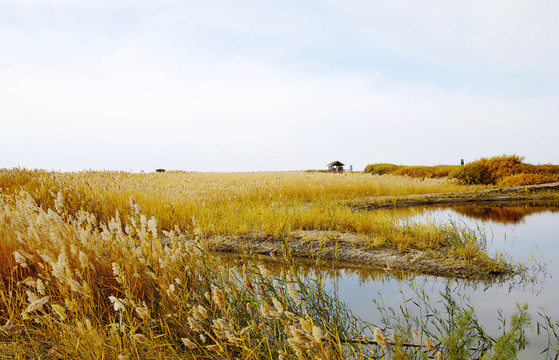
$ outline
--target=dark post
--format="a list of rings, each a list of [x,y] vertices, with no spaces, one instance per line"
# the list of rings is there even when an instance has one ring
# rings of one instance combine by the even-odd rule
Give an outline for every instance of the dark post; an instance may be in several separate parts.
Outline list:
[[[464,159],[461,159],[461,166],[465,165],[464,164]]]

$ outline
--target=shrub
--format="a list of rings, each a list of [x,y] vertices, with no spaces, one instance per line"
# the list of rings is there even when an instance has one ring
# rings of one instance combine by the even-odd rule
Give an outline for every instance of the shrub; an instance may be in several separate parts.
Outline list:
[[[460,180],[471,185],[492,185],[509,186],[537,184],[559,181],[559,165],[553,165],[549,164],[541,165],[523,164],[524,157],[512,154],[514,155],[502,155],[489,158],[482,158],[464,166],[450,165],[424,166],[412,166],[398,165],[383,163],[367,165],[364,172],[376,175],[387,175],[404,176],[423,179],[430,178],[439,178],[446,177]]]
[[[459,166],[446,165],[428,166],[409,166],[389,164],[382,163],[380,164],[370,164],[365,168],[364,172],[367,173],[382,175],[387,174],[401,176],[407,176],[415,178],[436,178],[447,177],[451,171],[452,171]]]
[[[506,176],[510,176],[522,172],[522,162],[524,158],[516,155],[503,155],[501,156],[493,157],[488,160],[488,164],[491,172],[496,179],[502,178]]]
[[[439,165],[435,166],[401,166],[397,169],[390,173],[396,175],[403,175],[416,178],[434,178],[447,177],[452,170],[458,166],[446,165]]]
[[[461,170],[453,175],[453,176],[470,184],[484,184],[482,185],[494,184],[502,178],[520,173],[522,170],[522,163],[523,157],[515,155],[503,155],[490,158],[483,158],[465,165]]]
[[[433,177],[447,177],[453,172],[460,169],[460,166],[456,165],[439,165],[432,168],[434,172]]]
[[[518,186],[534,184],[540,184],[559,181],[559,174],[541,174],[525,173],[516,174],[504,177],[497,182],[498,185],[507,186]]]
[[[487,159],[483,158],[479,160],[465,165],[459,173],[455,175],[456,178],[461,180],[469,184],[493,184],[496,180],[491,171]]]
[[[429,167],[425,166],[402,166],[392,172],[391,174],[395,175],[406,176],[417,178],[430,178],[433,172],[431,171]]]
[[[521,173],[538,174],[559,175],[559,165],[544,164],[544,165],[522,164],[521,169]]]
[[[379,163],[381,164],[370,164],[365,168],[364,172],[367,173],[382,175],[388,173],[390,173],[400,167],[398,165],[383,163]]]

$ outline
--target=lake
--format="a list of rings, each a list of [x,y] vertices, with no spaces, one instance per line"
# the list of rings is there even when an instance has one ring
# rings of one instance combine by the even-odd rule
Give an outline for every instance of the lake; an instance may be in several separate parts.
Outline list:
[[[460,281],[421,275],[410,277],[402,281],[389,274],[380,276],[376,271],[369,275],[351,270],[340,270],[326,282],[327,288],[334,292],[357,315],[367,321],[378,324],[380,320],[380,315],[372,299],[384,299],[384,304],[397,308],[405,298],[415,297],[410,286],[411,281],[416,287],[421,285],[434,303],[438,295],[449,283],[457,293],[467,296],[488,333],[498,337],[498,309],[509,320],[518,303],[522,304],[527,303],[534,323],[543,320],[537,316],[537,311],[543,311],[559,322],[559,265],[555,259],[559,254],[559,203],[527,203],[511,204],[474,204],[446,207],[426,207],[389,210],[397,214],[403,221],[434,222],[454,221],[474,228],[478,228],[487,235],[489,253],[504,252],[515,261],[524,261],[533,268],[526,276],[513,279],[504,283],[489,284]],[[529,338],[531,345],[521,353],[520,358],[525,359],[540,358],[545,356],[539,354],[547,345],[547,338],[530,331]],[[546,268],[539,268],[544,263]]]

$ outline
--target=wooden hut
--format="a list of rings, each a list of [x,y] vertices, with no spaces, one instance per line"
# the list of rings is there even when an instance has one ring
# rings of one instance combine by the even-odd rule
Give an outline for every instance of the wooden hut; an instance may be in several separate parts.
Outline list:
[[[339,161],[334,161],[327,165],[328,167],[328,171],[333,172],[339,173],[343,173],[344,171],[344,167],[343,169],[344,164]]]

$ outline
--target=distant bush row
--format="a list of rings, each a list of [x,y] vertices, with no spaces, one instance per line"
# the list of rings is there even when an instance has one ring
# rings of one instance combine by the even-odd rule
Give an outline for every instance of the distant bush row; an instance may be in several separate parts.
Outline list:
[[[523,163],[524,158],[517,155],[503,155],[489,158],[483,158],[467,164],[463,166],[443,165],[431,166],[408,166],[389,164],[384,163],[367,165],[364,172],[379,175],[386,174],[407,176],[417,178],[435,178],[446,177],[455,178],[460,180],[467,184],[476,184],[510,186],[536,184],[559,181],[559,165],[535,165]]]
[[[450,173],[459,169],[460,166],[445,165],[429,166],[408,166],[382,163],[380,164],[375,164],[367,165],[364,171],[366,173],[376,174],[381,175],[386,174],[406,176],[417,178],[437,178],[448,177]]]

